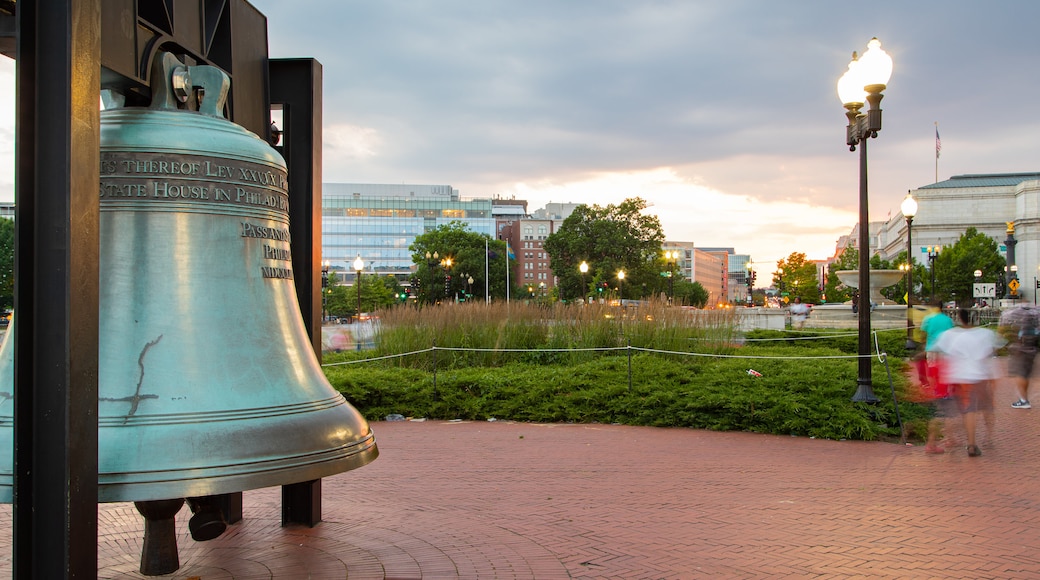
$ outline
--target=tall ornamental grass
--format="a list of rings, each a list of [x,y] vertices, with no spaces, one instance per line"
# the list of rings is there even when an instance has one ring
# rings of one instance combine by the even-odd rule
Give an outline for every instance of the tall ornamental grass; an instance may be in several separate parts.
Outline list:
[[[514,362],[528,362],[552,364],[572,364],[596,359],[598,350],[632,346],[666,351],[720,353],[732,348],[738,337],[736,318],[732,310],[701,311],[670,306],[660,301],[647,301],[638,306],[621,307],[607,304],[577,304],[513,302],[446,304],[420,307],[398,307],[380,313],[380,324],[375,337],[376,357],[427,350],[431,347],[480,350],[438,352],[438,368],[465,366],[498,366]],[[431,357],[399,357],[397,365],[428,369]]]

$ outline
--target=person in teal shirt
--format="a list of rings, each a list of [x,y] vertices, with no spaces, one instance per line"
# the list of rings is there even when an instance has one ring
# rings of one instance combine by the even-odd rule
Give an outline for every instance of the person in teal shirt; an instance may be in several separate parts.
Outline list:
[[[941,301],[933,305],[933,312],[925,316],[921,324],[921,330],[926,336],[925,349],[926,363],[926,374],[925,391],[935,403],[935,417],[929,422],[927,440],[925,447],[925,453],[944,453],[943,449],[937,445],[936,441],[942,428],[942,417],[947,416],[953,416],[952,402],[950,398],[949,387],[944,381],[943,374],[940,369],[941,357],[936,347],[937,340],[943,333],[955,326],[953,320],[942,311]]]

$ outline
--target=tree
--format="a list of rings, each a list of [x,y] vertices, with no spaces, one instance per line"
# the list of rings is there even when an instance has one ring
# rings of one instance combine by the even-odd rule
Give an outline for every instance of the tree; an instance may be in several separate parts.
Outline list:
[[[784,291],[788,292],[788,297],[792,300],[796,297],[800,298],[804,303],[817,303],[820,299],[819,282],[816,264],[807,260],[805,253],[793,252],[786,259],[782,259],[777,262],[777,271],[774,275],[774,284],[780,284],[779,271],[783,272]]]
[[[362,274],[352,285],[338,284],[338,275],[333,271],[329,277],[329,285],[326,291],[326,309],[331,317],[344,317],[358,315],[358,294],[360,290],[361,306],[360,312],[371,312],[388,307],[395,303],[395,294],[387,284],[386,278],[391,276],[380,277]]]
[[[838,303],[849,301],[853,293],[853,289],[845,285],[841,282],[836,273],[837,271],[858,269],[858,250],[853,247],[846,247],[828,269],[828,273],[826,277],[825,294],[827,302]]]
[[[413,252],[412,258],[417,268],[412,278],[413,290],[421,303],[432,303],[442,300],[454,300],[469,289],[477,300],[485,299],[485,282],[489,287],[491,296],[504,298],[506,294],[506,279],[507,258],[505,242],[470,230],[467,224],[460,221],[453,221],[416,237],[409,250]],[[468,278],[473,278],[473,284],[468,283]],[[491,273],[486,278],[485,272]]]
[[[691,282],[683,278],[680,278],[675,281],[674,290],[674,303],[679,304],[693,306],[699,308],[704,308],[710,298],[709,292],[698,282]]]
[[[642,297],[643,292],[656,294],[666,289],[667,280],[659,274],[668,268],[661,254],[661,245],[664,240],[664,233],[658,216],[641,213],[650,206],[645,200],[637,197],[603,207],[596,205],[579,205],[557,230],[546,239],[544,248],[550,257],[550,265],[557,278],[560,294],[566,298],[595,295],[599,284],[606,282],[610,288],[618,287],[625,298]],[[589,266],[589,272],[583,276],[578,267],[584,260]],[[617,275],[620,270],[625,272],[625,283],[619,285]]]
[[[935,294],[936,298],[944,301],[955,300],[961,305],[971,304],[975,270],[981,270],[982,276],[978,282],[996,282],[999,275],[1003,273],[1006,262],[999,252],[997,242],[973,227],[969,227],[952,246],[944,247],[934,261],[935,275],[935,288],[931,289]]]

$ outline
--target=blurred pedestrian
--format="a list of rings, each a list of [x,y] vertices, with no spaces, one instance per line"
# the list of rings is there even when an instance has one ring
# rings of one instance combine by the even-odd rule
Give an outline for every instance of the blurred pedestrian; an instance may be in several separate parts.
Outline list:
[[[792,326],[796,329],[801,330],[804,326],[806,320],[810,313],[810,308],[808,304],[803,303],[799,297],[795,297],[794,302],[790,307],[790,311],[792,318]]]
[[[1028,399],[1029,383],[1038,351],[1038,344],[1040,337],[1040,309],[1027,304],[1007,310],[1001,314],[998,328],[1004,338],[1009,341],[1008,375],[1017,392],[1017,400],[1010,405],[1018,409],[1030,409],[1031,405]]]
[[[944,453],[943,448],[938,446],[938,439],[944,424],[944,419],[952,419],[956,414],[956,406],[950,392],[945,374],[941,369],[943,359],[936,345],[943,334],[954,327],[952,319],[941,311],[941,302],[931,304],[921,324],[921,330],[925,337],[925,359],[923,363],[925,370],[922,382],[925,394],[934,405],[934,415],[928,424],[927,442],[925,446],[925,453]]]
[[[963,420],[966,438],[966,448],[969,456],[978,456],[982,454],[976,442],[976,429],[978,413],[986,414],[988,426],[992,429],[992,380],[994,376],[994,365],[993,358],[997,349],[1005,343],[993,330],[973,326],[970,309],[963,308],[958,310],[958,326],[941,333],[934,348],[942,354],[945,373]]]
[[[921,330],[926,336],[925,346],[926,360],[926,389],[935,397],[945,397],[947,389],[944,383],[940,367],[942,363],[940,354],[936,349],[936,342],[941,334],[955,326],[953,320],[942,311],[941,300],[932,303],[921,324]]]

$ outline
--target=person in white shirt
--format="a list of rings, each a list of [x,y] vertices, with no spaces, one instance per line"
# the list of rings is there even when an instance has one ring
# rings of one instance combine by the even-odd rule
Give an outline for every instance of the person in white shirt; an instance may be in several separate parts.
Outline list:
[[[795,297],[794,302],[790,307],[790,311],[792,318],[792,326],[797,329],[802,329],[807,318],[810,312],[810,308],[808,304],[803,303],[799,297]]]
[[[950,384],[962,416],[966,434],[968,455],[973,457],[982,455],[975,438],[978,412],[985,413],[989,419],[992,415],[992,381],[995,377],[994,357],[996,350],[1005,343],[998,335],[989,329],[972,326],[970,310],[961,308],[958,312],[958,326],[942,333],[936,341],[935,349],[941,353],[945,362],[946,382]]]

